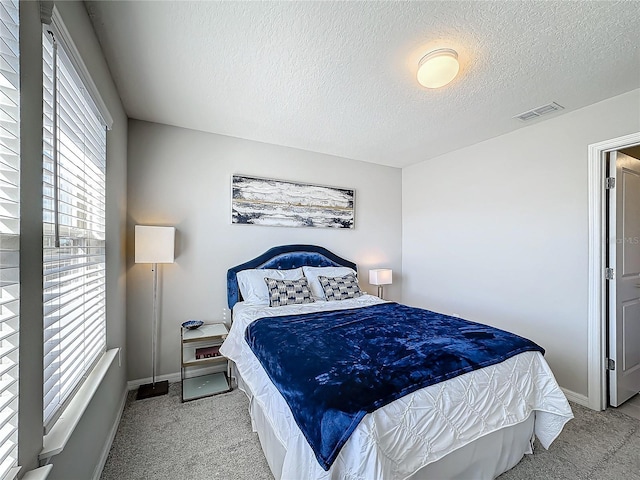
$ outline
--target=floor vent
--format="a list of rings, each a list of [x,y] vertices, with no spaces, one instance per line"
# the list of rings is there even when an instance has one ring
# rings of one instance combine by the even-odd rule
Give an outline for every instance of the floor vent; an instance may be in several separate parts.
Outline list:
[[[564,109],[564,107],[554,102],[530,110],[520,114],[513,117],[522,121],[528,121],[550,113]]]

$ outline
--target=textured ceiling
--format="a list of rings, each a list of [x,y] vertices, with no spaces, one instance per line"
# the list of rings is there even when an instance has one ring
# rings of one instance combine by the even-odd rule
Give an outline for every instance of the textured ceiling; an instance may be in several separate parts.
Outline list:
[[[86,4],[129,117],[336,155],[364,161],[402,167],[541,121],[523,123],[512,116],[553,101],[566,107],[559,115],[640,87],[640,3],[635,1],[613,2],[562,1],[444,2],[269,2],[99,1]],[[448,86],[434,91],[421,87],[414,78],[419,60],[426,52],[443,46],[457,49],[461,63],[460,75]]]

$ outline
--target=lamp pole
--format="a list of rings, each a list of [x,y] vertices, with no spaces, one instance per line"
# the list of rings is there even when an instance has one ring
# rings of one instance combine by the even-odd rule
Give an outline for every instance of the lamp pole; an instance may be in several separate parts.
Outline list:
[[[158,272],[157,263],[152,263],[153,279],[153,305],[152,328],[152,388],[155,388],[156,372],[156,352],[157,346],[158,304],[157,300],[158,296],[157,294],[158,286]]]

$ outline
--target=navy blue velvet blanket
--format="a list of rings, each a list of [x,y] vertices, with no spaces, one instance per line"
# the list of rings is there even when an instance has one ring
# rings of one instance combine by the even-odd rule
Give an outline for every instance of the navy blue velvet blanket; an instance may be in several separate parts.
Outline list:
[[[411,392],[471,371],[501,362],[524,351],[544,351],[541,347],[526,339],[498,329],[425,310],[392,303],[388,303],[354,309],[265,318],[253,322],[246,330],[246,340],[289,406],[297,423],[313,450],[320,465],[327,471],[351,434],[365,415]]]

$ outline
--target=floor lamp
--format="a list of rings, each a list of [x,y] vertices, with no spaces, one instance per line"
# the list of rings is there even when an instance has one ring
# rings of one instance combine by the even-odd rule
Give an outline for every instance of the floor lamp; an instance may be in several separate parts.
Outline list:
[[[374,269],[369,271],[369,283],[378,286],[378,297],[382,299],[383,297],[383,285],[392,284],[392,269]]]
[[[175,227],[135,225],[135,263],[152,263],[153,281],[153,303],[152,326],[152,383],[140,385],[137,395],[137,400],[168,394],[168,380],[156,382],[157,345],[159,308],[158,307],[158,263],[174,263],[174,249]]]

